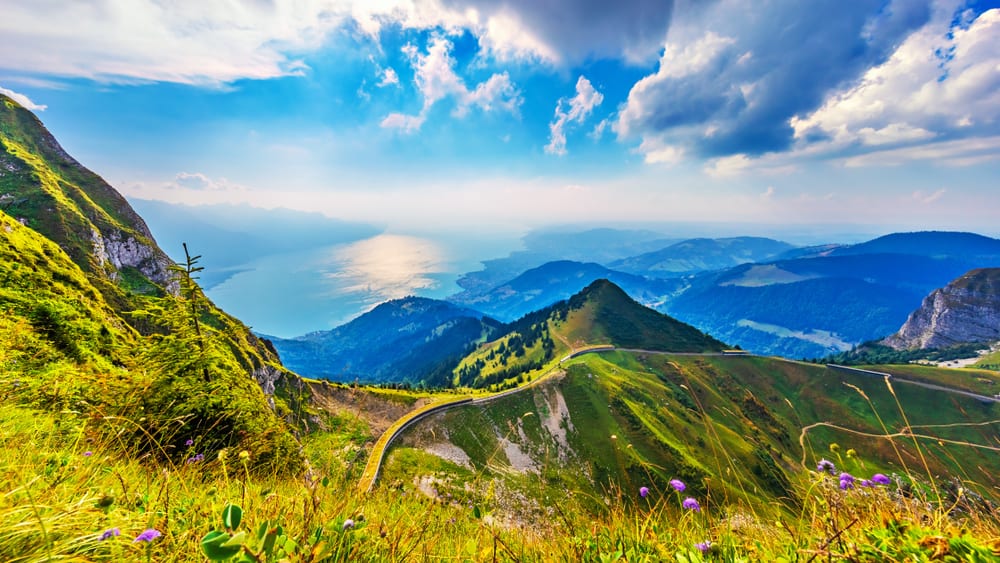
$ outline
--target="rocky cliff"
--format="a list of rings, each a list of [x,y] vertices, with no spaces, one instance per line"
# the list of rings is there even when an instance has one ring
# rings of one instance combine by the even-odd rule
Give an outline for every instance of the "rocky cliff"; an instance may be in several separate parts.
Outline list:
[[[920,308],[913,312],[899,331],[884,340],[884,344],[898,350],[920,348],[941,348],[963,343],[1000,341],[1000,268],[974,269],[941,289],[936,290],[925,298]]]

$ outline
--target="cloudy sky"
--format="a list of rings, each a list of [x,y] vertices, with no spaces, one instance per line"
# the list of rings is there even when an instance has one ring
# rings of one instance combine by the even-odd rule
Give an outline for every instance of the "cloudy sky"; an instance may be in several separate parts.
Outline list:
[[[334,217],[411,228],[433,226],[518,228],[583,221],[727,221],[806,224],[822,222],[1000,231],[1000,10],[995,2],[894,0],[333,0],[0,0],[0,90],[35,110],[71,153],[131,197],[190,203],[229,202],[322,211]]]

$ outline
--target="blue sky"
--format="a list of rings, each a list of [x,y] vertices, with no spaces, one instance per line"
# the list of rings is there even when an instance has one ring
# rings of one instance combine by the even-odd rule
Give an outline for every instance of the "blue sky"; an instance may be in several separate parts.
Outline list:
[[[0,27],[0,88],[34,109],[71,153],[130,197],[188,203],[240,203],[314,211],[402,230],[475,228],[514,231],[551,224],[586,222],[726,221],[768,224],[852,223],[900,228],[951,228],[1000,234],[1000,10],[995,2],[879,0],[834,1],[504,0],[243,0],[163,3],[151,0],[5,1]]]

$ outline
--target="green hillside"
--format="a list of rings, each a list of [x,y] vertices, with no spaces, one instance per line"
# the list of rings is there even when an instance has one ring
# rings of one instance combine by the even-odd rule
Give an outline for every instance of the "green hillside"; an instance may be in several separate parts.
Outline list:
[[[295,470],[301,462],[283,416],[295,422],[301,401],[296,378],[281,366],[274,350],[251,333],[245,325],[215,307],[197,286],[197,261],[177,269],[152,239],[143,221],[111,186],[68,156],[35,116],[6,97],[0,97],[0,310],[5,311],[0,324],[0,374],[17,401],[43,408],[71,408],[97,413],[146,413],[144,424],[128,432],[137,445],[166,458],[177,454],[179,446],[196,434],[205,445],[218,448],[253,445],[262,452],[256,463],[279,471]]]
[[[486,344],[463,359],[454,371],[456,386],[509,388],[530,380],[552,368],[565,355],[591,346],[612,345],[617,347],[679,352],[709,352],[722,350],[726,345],[694,328],[641,305],[633,300],[619,287],[607,280],[602,279],[594,282],[571,298],[525,316],[507,326],[501,337]]]
[[[914,475],[919,487],[934,488],[943,495],[954,494],[956,484],[995,498],[1000,472],[995,437],[1000,425],[1000,405],[910,385],[896,384],[891,391],[881,379],[844,373],[820,366],[759,357],[691,356],[614,352],[581,356],[563,364],[565,374],[533,389],[481,405],[456,408],[410,428],[389,457],[385,481],[407,484],[433,478],[439,493],[460,496],[494,490],[496,509],[515,519],[543,518],[545,504],[536,499],[571,499],[594,511],[617,490],[635,490],[644,485],[664,496],[670,492],[669,479],[682,479],[689,491],[717,506],[768,517],[795,512],[801,504],[801,478],[823,458],[832,459],[840,469],[856,475]],[[903,432],[908,425],[915,439]]]

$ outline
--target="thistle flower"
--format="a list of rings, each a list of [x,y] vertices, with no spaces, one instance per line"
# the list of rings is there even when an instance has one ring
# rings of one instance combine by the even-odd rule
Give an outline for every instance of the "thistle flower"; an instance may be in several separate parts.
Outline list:
[[[669,481],[669,485],[677,491],[682,493],[686,488],[685,483],[678,479],[673,479]]]
[[[104,541],[120,535],[120,529],[116,527],[115,528],[111,528],[104,531],[99,538],[99,541]]]
[[[696,543],[694,547],[702,553],[706,553],[710,550],[711,546],[711,542],[709,541],[702,542]]]
[[[842,472],[839,476],[839,480],[841,481],[845,481],[849,482],[853,484],[855,480],[854,476],[846,472]]]
[[[817,464],[817,471],[830,473],[831,475],[835,473],[836,469],[834,463],[824,458]]]
[[[839,488],[842,490],[846,490],[853,489],[854,485],[853,481],[844,480],[840,480]]]
[[[133,543],[142,541],[147,542],[151,542],[158,537],[159,537],[163,534],[155,529],[151,528],[147,529],[138,535],[133,541]]]
[[[700,511],[701,508],[700,505],[696,499],[690,497],[683,499],[682,506],[683,508],[694,511]]]
[[[880,473],[874,474],[871,479],[871,482],[876,484],[883,485],[888,485],[892,483],[889,477]]]
[[[640,497],[645,498],[649,493],[650,492],[648,487],[643,486],[639,488],[639,493]]]
[[[355,521],[349,518],[343,522],[342,529],[345,530],[349,530],[354,528],[355,526]]]

